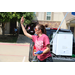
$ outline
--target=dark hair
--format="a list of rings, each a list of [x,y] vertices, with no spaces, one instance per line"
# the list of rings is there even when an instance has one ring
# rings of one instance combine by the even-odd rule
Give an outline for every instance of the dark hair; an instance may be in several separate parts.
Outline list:
[[[40,24],[35,25],[38,26],[39,31],[41,28],[42,33],[45,34],[46,34],[46,30],[44,25]]]

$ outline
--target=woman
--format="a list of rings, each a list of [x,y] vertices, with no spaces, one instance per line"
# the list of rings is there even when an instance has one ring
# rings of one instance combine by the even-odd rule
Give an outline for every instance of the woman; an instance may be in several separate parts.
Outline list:
[[[39,24],[37,26],[36,24],[35,30],[35,34],[37,34],[37,36],[35,35],[31,35],[28,33],[27,32],[24,27],[23,25],[24,21],[24,17],[22,17],[21,20],[21,26],[23,31],[26,36],[33,40],[34,43],[36,48],[36,53],[34,53],[35,57],[36,55],[38,59],[38,62],[52,62],[53,61],[52,58],[50,51],[50,45],[48,36],[46,35],[46,31],[44,26]]]

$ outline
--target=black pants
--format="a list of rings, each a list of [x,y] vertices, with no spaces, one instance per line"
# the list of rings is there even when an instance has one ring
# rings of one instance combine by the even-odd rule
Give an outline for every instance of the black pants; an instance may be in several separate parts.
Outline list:
[[[49,62],[53,62],[53,61],[52,57],[49,57],[45,59],[46,60],[40,61],[38,58],[38,62]]]

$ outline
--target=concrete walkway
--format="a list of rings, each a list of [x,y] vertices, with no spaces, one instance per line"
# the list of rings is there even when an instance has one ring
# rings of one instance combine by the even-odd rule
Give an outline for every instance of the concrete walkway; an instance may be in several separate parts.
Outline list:
[[[19,34],[18,38],[16,43],[0,43],[0,62],[29,62],[29,48],[31,41],[32,43],[31,39],[30,39],[27,37],[23,35]]]
[[[18,38],[16,43],[21,44],[30,44],[32,42],[31,39],[21,34],[19,34]]]

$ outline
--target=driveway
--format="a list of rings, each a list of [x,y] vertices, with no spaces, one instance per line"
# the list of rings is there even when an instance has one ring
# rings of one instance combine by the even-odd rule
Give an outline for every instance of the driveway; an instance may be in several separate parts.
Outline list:
[[[31,39],[30,39],[25,36],[20,34],[16,43],[0,43],[0,62],[29,62],[29,48],[31,41]]]

